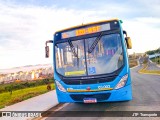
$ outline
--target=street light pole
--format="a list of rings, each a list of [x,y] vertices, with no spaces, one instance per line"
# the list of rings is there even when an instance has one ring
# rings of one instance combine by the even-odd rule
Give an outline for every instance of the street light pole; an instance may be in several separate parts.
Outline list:
[[[160,46],[158,49],[158,65],[160,62]]]
[[[156,50],[154,51],[155,59],[155,64],[156,62]]]

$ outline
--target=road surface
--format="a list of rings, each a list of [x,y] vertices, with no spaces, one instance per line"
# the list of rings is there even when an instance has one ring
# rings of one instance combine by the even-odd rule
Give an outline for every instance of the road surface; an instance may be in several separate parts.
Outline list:
[[[138,70],[142,67],[140,66],[133,69],[131,69],[132,85],[133,95],[133,99],[132,101],[122,102],[102,103],[92,104],[74,103],[64,104],[58,111],[62,117],[54,117],[56,113],[57,112],[48,115],[48,116],[42,119],[50,120],[54,119],[55,120],[74,120],[72,119],[81,120],[86,120],[84,119],[91,120],[103,120],[107,119],[105,117],[101,117],[101,114],[98,115],[98,113],[95,115],[95,112],[91,112],[94,111],[160,111],[160,76],[156,75],[152,75],[140,74],[139,75]],[[114,119],[116,118],[117,120],[122,119],[128,120],[129,119],[134,119],[134,117],[124,117],[118,118],[114,117],[109,117],[109,119]],[[91,111],[89,114],[88,117],[79,117],[85,112],[80,112],[83,111]],[[81,111],[76,113],[78,114],[76,118],[72,117],[72,114],[74,117],[74,112],[67,112],[70,111]],[[50,109],[50,111],[54,111],[56,109],[52,108],[54,109]],[[152,119],[159,119],[156,117],[152,117]],[[145,118],[140,117],[139,119],[143,119]],[[91,115],[95,116],[94,117],[89,116]],[[146,119],[150,119],[148,116]],[[70,116],[67,114],[71,114]]]
[[[160,67],[158,67],[155,63],[151,62],[149,62],[148,65],[147,70],[159,70],[160,72]]]

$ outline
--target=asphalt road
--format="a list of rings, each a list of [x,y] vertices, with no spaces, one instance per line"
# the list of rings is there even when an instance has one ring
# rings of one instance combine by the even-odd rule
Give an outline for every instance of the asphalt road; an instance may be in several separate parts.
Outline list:
[[[137,72],[141,67],[140,66],[133,69],[131,69],[132,85],[133,95],[133,99],[132,101],[122,102],[103,103],[91,104],[75,103],[71,103],[63,105],[58,111],[62,117],[54,117],[56,113],[53,113],[42,119],[50,120],[54,119],[55,120],[74,120],[72,119],[81,120],[86,120],[84,119],[91,120],[105,120],[106,118],[103,116],[102,118],[100,113],[98,116],[98,112],[95,116],[95,112],[91,112],[94,111],[160,111],[160,76],[156,75],[152,75],[140,74]],[[79,117],[75,117],[72,117],[72,115],[69,117],[67,117],[71,112],[70,113],[67,111],[79,111],[78,114]],[[108,117],[107,119],[118,119],[116,120],[123,119],[127,120],[130,119],[134,119],[134,117],[119,117],[121,118],[113,117]],[[93,115],[95,117],[89,117],[91,116],[85,117],[80,117],[83,113],[82,111],[91,111],[89,114],[89,115]],[[139,120],[144,119],[144,117],[137,117]],[[154,117],[152,117],[152,119],[156,119],[158,120],[160,118]],[[146,119],[150,119],[149,117],[145,118]],[[74,116],[74,112],[73,113],[73,115]]]
[[[155,63],[151,62],[149,62],[147,70],[160,70],[160,66],[159,68]]]

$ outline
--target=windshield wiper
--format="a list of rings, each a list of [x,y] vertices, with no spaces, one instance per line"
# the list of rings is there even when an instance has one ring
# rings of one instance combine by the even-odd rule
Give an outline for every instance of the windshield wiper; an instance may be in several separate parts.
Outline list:
[[[90,48],[88,49],[88,53],[92,53],[92,52],[95,48],[101,37],[103,33],[102,31],[100,34],[95,40],[92,44]]]
[[[75,48],[70,40],[68,40],[69,45],[74,56],[77,57],[78,57],[78,55],[75,50]]]
[[[77,54],[75,48],[71,41],[69,39],[68,41],[69,45],[73,54],[77,59],[77,65],[79,69],[79,62],[78,53],[79,55],[78,50],[78,44],[77,47]]]

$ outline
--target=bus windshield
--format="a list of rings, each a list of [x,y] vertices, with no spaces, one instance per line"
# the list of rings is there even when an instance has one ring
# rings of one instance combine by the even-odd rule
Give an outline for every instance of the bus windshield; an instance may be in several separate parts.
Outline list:
[[[60,74],[67,77],[83,76],[87,76],[103,74],[108,74],[113,72],[119,69],[124,64],[123,57],[122,41],[119,33],[113,33],[115,34],[110,34],[101,36],[95,45],[95,40],[97,39],[97,37],[93,37],[85,39],[74,40],[70,41],[72,43],[72,47],[69,42],[65,42],[56,44],[55,50],[56,62],[56,71]],[[94,43],[94,47],[91,51],[91,49],[93,46]]]

